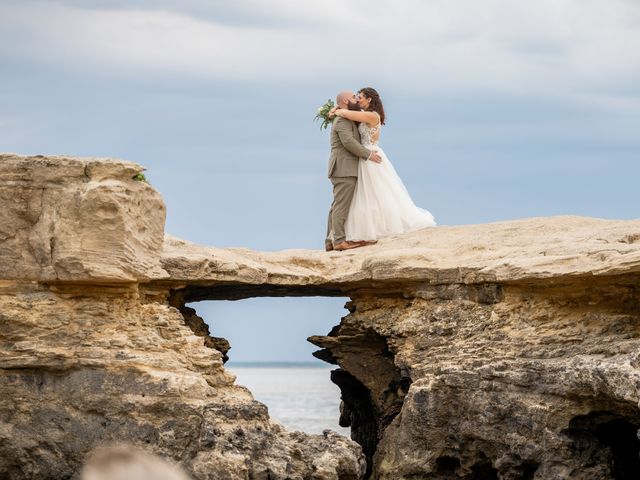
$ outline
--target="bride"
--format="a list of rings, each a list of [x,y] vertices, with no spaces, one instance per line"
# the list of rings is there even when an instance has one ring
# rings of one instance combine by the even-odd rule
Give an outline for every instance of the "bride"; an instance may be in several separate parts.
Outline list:
[[[334,109],[333,114],[360,123],[358,127],[363,147],[377,151],[382,159],[381,163],[366,161],[359,161],[358,179],[345,226],[346,240],[363,244],[374,243],[381,237],[400,234],[436,225],[433,216],[427,211],[416,206],[388,158],[378,144],[382,127],[385,123],[385,114],[382,102],[378,93],[375,89],[368,87],[360,89],[357,96],[359,106],[363,111],[357,111],[346,109]]]

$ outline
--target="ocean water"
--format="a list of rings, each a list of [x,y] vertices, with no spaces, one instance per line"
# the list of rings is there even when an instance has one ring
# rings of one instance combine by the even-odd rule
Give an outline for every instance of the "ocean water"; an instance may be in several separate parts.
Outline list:
[[[330,371],[336,367],[299,363],[228,363],[225,367],[237,377],[236,384],[246,386],[257,400],[265,404],[269,410],[270,417],[290,430],[297,430],[314,434],[321,434],[323,430],[330,429],[348,437],[351,429],[338,426],[340,398],[340,389],[330,381]]]

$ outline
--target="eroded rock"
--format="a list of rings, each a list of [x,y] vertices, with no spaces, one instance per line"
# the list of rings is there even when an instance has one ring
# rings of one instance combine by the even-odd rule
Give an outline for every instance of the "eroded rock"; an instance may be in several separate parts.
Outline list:
[[[176,288],[160,265],[164,217],[162,199],[149,185],[130,179],[141,167],[126,162],[80,159],[3,156],[0,160],[0,191],[6,207],[0,221],[2,261],[0,274],[0,477],[14,480],[76,478],[86,455],[96,446],[122,442],[135,445],[180,463],[195,479],[279,479],[355,480],[362,477],[365,467],[360,447],[355,442],[328,431],[322,436],[287,431],[271,420],[266,409],[222,367],[228,342],[212,337],[196,312],[182,304],[172,305],[172,291]],[[48,239],[51,234],[55,248],[46,255],[35,255],[31,247]],[[29,205],[33,198],[41,198],[33,215]]]
[[[163,241],[164,209],[160,196],[148,185],[131,179],[142,167],[122,161],[0,155],[0,249],[0,474],[7,478],[62,478],[76,475],[86,452],[103,442],[126,441],[177,461],[196,479],[273,479],[356,480],[369,475],[376,479],[634,479],[640,476],[638,428],[640,424],[640,221],[615,221],[566,216],[456,227],[436,227],[346,252],[295,250],[269,253],[199,246],[167,235]],[[222,366],[229,343],[211,336],[206,324],[188,304],[199,300],[302,295],[349,296],[348,313],[331,333],[310,338],[321,349],[317,356],[339,367],[331,376],[344,392],[340,423],[348,425],[369,460],[367,472],[359,445],[332,432],[317,436],[287,431],[270,420],[267,411]]]
[[[144,169],[135,163],[112,160],[38,156],[28,157],[0,153],[0,259],[0,279],[50,281],[81,281],[96,282],[135,281],[166,276],[159,263],[159,256],[163,241],[165,209],[161,196],[145,182],[136,181],[132,177]]]
[[[334,361],[365,385],[379,432],[373,460],[374,479],[448,478],[608,479],[633,478],[640,470],[638,430],[640,426],[639,394],[640,390],[640,293],[636,276],[632,278],[576,280],[563,286],[504,286],[504,301],[486,305],[473,300],[441,298],[385,299],[364,298],[354,300],[352,311],[329,337],[312,337],[313,342],[325,348]],[[373,337],[372,331],[384,338],[398,375],[408,377],[409,389],[400,388],[395,376],[369,366],[379,361],[364,339]],[[393,392],[403,401],[400,410],[395,412],[389,399]]]

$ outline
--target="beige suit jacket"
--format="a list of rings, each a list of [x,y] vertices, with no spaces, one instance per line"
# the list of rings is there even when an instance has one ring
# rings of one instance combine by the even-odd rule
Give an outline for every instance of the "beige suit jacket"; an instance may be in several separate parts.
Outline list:
[[[331,132],[331,148],[328,174],[329,178],[336,177],[358,177],[358,163],[360,158],[366,160],[369,156],[371,152],[366,148],[362,146],[359,132],[356,123],[341,117],[337,117],[333,124]]]

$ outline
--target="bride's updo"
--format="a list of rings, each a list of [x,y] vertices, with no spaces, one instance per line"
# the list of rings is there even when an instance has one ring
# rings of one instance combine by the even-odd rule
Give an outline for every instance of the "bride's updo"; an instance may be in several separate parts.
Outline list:
[[[385,123],[385,114],[382,102],[380,96],[377,91],[373,88],[369,87],[359,89],[358,93],[361,94],[370,101],[370,103],[366,110],[369,111],[373,111],[377,112],[380,116],[380,121],[383,126]]]

